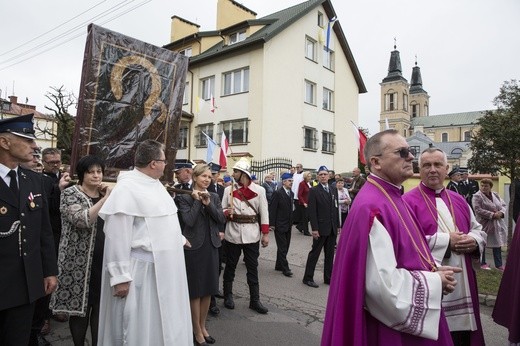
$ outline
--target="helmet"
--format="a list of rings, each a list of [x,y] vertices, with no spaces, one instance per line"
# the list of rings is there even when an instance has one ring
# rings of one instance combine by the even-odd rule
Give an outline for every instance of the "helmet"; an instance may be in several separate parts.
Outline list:
[[[247,158],[243,157],[233,166],[234,171],[235,169],[238,170],[239,170],[245,173],[251,180],[251,175],[250,170],[251,166]]]

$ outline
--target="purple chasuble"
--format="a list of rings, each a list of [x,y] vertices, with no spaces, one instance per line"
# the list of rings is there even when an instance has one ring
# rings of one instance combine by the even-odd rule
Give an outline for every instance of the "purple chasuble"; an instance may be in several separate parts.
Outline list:
[[[517,221],[507,260],[507,264],[502,278],[492,316],[495,322],[507,328],[509,332],[509,336],[508,340],[512,343],[520,343],[520,216]]]
[[[436,205],[436,192],[421,183],[417,187],[406,193],[403,196],[404,201],[409,205],[417,219],[422,229],[426,235],[432,235],[436,234],[438,229],[437,218],[434,219],[428,208],[421,191],[422,190],[426,196],[431,202],[430,206],[437,217],[437,210],[432,207]],[[470,214],[471,210],[466,200],[460,194],[444,188],[440,193],[440,197],[444,202],[451,214],[451,203],[453,206],[453,211],[455,219],[455,223],[459,231],[465,234],[469,234],[471,221]],[[475,271],[473,269],[471,255],[467,253],[464,257],[467,270],[468,281],[471,293],[471,299],[476,321],[478,328],[476,331],[472,331],[470,335],[471,339],[471,344],[476,346],[485,344],[483,334],[479,309],[479,305],[478,290]]]
[[[420,276],[423,271],[431,271],[420,258],[407,231],[389,199],[374,185],[367,181],[358,194],[344,225],[337,249],[324,323],[321,345],[347,345],[351,346],[360,345],[452,345],[452,341],[444,314],[440,315],[438,339],[432,340],[403,332],[390,328],[372,316],[365,306],[365,289],[366,259],[369,241],[369,234],[375,218],[385,227],[393,243],[393,248],[387,249],[394,252],[398,267],[408,270],[413,277]],[[433,260],[421,231],[417,229],[398,188],[375,176],[368,177],[380,184],[398,208],[416,244],[423,250],[423,243],[428,255]],[[414,299],[423,305],[425,297],[430,294],[429,287],[422,286],[418,289]],[[418,331],[422,330],[422,320],[418,320],[414,325]],[[411,320],[417,316],[410,316]]]

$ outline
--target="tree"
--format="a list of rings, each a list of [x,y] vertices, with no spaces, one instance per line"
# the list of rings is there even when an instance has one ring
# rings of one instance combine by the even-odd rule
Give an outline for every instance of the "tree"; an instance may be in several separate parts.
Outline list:
[[[53,107],[44,106],[47,110],[52,112],[51,116],[57,124],[57,133],[53,133],[51,130],[46,128],[42,129],[38,127],[38,130],[56,139],[57,144],[57,148],[61,149],[62,155],[62,159],[64,163],[70,163],[70,159],[72,150],[72,140],[75,123],[75,119],[68,111],[69,107],[76,105],[77,101],[73,93],[69,93],[63,86],[59,87],[49,87],[53,90],[44,96],[53,103]]]
[[[520,176],[520,86],[516,80],[505,81],[501,88],[498,96],[494,99],[493,103],[497,108],[496,110],[487,112],[486,115],[479,119],[477,123],[477,129],[472,136],[470,147],[473,153],[468,165],[472,171],[480,173],[487,173],[495,175],[501,174],[510,178],[512,185]],[[508,221],[508,244],[509,246],[512,238],[512,213],[510,211]],[[515,198],[515,189],[512,187],[509,204],[509,210],[513,211],[513,202]]]

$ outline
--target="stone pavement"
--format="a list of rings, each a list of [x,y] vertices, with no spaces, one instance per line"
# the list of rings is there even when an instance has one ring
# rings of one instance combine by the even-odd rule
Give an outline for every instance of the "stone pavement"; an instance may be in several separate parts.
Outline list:
[[[220,316],[208,318],[207,326],[210,333],[217,341],[217,345],[250,345],[254,346],[289,345],[319,345],[320,341],[324,315],[328,292],[328,286],[323,283],[323,254],[318,263],[314,279],[321,287],[311,288],[302,284],[302,279],[306,260],[313,238],[301,235],[294,227],[288,258],[294,277],[288,278],[274,270],[276,254],[276,244],[272,233],[270,237],[270,245],[260,250],[259,270],[261,302],[270,309],[268,315],[260,315],[248,308],[249,296],[244,266],[240,260],[237,270],[234,288],[236,306],[234,310],[224,309],[222,300],[217,299],[217,303],[221,310]],[[502,327],[495,324],[490,317],[493,297],[481,296],[481,303],[487,304],[481,306],[481,315],[487,346],[501,346],[507,344],[507,331]],[[52,333],[46,338],[55,346],[67,346],[72,345],[67,323],[51,321]]]

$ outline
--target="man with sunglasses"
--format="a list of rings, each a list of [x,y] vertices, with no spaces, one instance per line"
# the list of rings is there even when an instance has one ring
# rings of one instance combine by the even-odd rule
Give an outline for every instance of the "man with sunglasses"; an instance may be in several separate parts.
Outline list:
[[[419,224],[402,198],[400,188],[403,182],[413,175],[412,162],[414,158],[405,139],[395,130],[386,130],[373,136],[367,141],[364,152],[371,173],[362,189],[358,194],[343,228],[337,250],[322,335],[322,345],[451,345],[452,342],[446,320],[441,307],[442,296],[452,291],[457,283],[454,277],[454,271],[461,271],[457,268],[438,267],[429,249]]]
[[[446,154],[438,148],[429,148],[422,152],[419,158],[419,164],[421,183],[415,188],[405,194],[403,198],[411,208],[413,213],[418,220],[425,234],[428,244],[437,263],[462,268],[462,273],[455,273],[455,277],[461,284],[456,286],[455,291],[444,297],[442,304],[455,345],[483,345],[484,341],[479,310],[479,299],[475,272],[472,266],[472,260],[479,261],[481,254],[485,249],[485,240],[483,236],[482,227],[477,221],[473,212],[463,196],[444,188],[444,183],[449,167]]]

